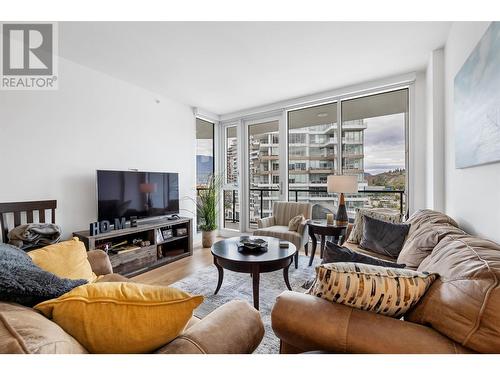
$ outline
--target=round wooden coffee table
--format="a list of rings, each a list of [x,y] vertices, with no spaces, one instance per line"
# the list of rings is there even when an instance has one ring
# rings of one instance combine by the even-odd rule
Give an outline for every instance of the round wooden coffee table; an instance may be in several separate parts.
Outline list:
[[[285,283],[288,289],[292,291],[288,277],[288,271],[297,250],[295,246],[288,241],[288,248],[281,248],[279,239],[271,237],[259,236],[257,237],[251,236],[252,239],[259,238],[264,239],[268,244],[268,250],[265,252],[258,252],[242,251],[238,250],[238,244],[241,238],[237,237],[222,240],[217,242],[212,246],[211,251],[214,258],[214,263],[218,270],[218,283],[214,294],[218,293],[221,287],[224,273],[223,269],[241,273],[248,273],[252,275],[253,281],[253,300],[255,309],[259,309],[259,285],[260,273],[272,272],[283,269],[283,275]]]

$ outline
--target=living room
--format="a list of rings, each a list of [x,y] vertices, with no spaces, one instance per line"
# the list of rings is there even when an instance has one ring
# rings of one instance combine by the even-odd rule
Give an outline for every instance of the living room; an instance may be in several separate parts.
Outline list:
[[[114,16],[106,5],[98,18],[88,15],[95,3],[79,16],[65,6],[60,16],[47,10],[27,18],[14,9],[1,23],[0,145],[3,181],[0,193],[0,354],[86,354],[161,354],[183,361],[179,354],[231,354],[253,367],[268,361],[326,362],[334,354],[500,354],[499,278],[500,274],[500,145],[500,26],[494,10],[485,7],[470,20],[445,13],[433,16],[461,21],[443,21],[422,16],[408,22],[403,14],[390,19],[365,14],[341,19],[322,19],[308,13],[279,16],[279,6],[266,21],[252,12],[246,19],[230,7],[223,20],[211,12],[194,19],[180,9],[178,19],[158,20],[152,8],[135,18],[133,6],[125,16]],[[203,355],[192,360],[203,369]],[[413,364],[420,357],[404,356]],[[455,362],[447,356],[442,365]],[[207,11],[204,4],[195,13]]]

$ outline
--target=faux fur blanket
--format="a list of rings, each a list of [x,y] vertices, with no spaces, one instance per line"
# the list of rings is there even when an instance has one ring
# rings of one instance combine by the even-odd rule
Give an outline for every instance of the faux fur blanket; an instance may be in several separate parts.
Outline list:
[[[13,302],[25,305],[31,307],[40,302],[58,297],[78,286],[86,284],[87,280],[80,279],[76,280],[64,279],[42,269],[33,263],[31,259],[24,251],[9,245],[0,243],[0,301],[7,302]]]
[[[12,229],[8,234],[9,244],[10,244],[25,250],[35,247],[44,246],[59,242],[61,238],[61,230],[59,226],[49,223],[31,223],[18,226]]]

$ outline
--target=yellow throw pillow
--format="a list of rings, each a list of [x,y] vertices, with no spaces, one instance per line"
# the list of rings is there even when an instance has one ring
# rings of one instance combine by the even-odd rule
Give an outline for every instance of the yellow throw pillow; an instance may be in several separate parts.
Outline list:
[[[77,340],[91,353],[149,353],[173,340],[181,333],[192,316],[192,312],[203,300],[203,296],[194,296],[174,288],[126,282],[105,282],[83,285],[78,287],[58,298],[43,302],[34,307],[56,323]]]
[[[52,273],[62,278],[75,279],[85,279],[93,283],[97,278],[87,258],[87,252],[84,244],[75,237],[71,240],[61,242],[28,252],[28,254],[36,265],[44,270]]]
[[[317,275],[313,285],[307,293],[340,304],[397,318],[403,315],[418,302],[438,275],[406,269],[384,267],[358,263],[346,263],[340,262],[320,265],[316,269]]]

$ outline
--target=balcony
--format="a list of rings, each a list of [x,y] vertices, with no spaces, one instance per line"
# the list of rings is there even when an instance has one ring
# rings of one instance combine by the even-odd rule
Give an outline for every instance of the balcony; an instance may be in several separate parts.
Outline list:
[[[356,208],[389,208],[400,212],[401,215],[405,215],[406,210],[405,195],[405,190],[366,190],[359,190],[357,194],[350,194],[346,195],[346,204],[350,222],[354,219]],[[257,219],[267,217],[272,214],[272,203],[279,200],[279,189],[265,187],[249,188],[251,196],[249,204],[250,212],[250,228],[257,228]],[[337,195],[328,194],[325,186],[315,188],[289,188],[289,201],[302,202],[309,202],[313,204],[320,204],[333,210],[337,203]],[[240,204],[237,192],[234,190],[225,192],[224,207],[224,225],[226,229],[239,229],[239,224]],[[203,188],[197,188],[197,191],[205,189]]]

